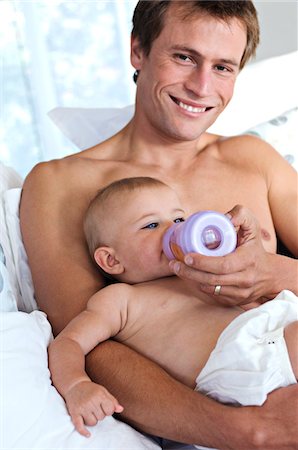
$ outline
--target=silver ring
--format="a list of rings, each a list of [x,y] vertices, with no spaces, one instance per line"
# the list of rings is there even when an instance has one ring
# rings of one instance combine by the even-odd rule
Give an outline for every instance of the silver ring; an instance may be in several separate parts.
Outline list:
[[[220,295],[220,293],[222,286],[220,285],[216,285],[214,289],[214,295],[218,295],[216,296]]]

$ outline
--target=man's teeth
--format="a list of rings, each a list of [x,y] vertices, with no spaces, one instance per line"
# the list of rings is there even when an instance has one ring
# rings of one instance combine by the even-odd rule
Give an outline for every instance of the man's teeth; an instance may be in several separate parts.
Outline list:
[[[195,107],[182,103],[184,102],[179,101],[178,104],[180,107],[190,112],[195,113],[201,113],[206,111],[206,107],[203,108]]]

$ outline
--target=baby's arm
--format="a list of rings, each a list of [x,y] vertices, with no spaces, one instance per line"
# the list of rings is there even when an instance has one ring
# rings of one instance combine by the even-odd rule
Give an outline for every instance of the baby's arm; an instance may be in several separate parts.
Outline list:
[[[118,402],[104,387],[92,382],[85,370],[85,356],[101,342],[115,335],[125,327],[127,316],[127,297],[128,285],[118,284],[104,288],[92,296],[87,305],[87,309],[73,319],[49,346],[49,365],[53,383],[66,402],[69,413],[76,428],[80,433],[88,437],[90,434],[84,425],[95,425],[98,420],[102,420],[107,415],[111,415],[115,412],[122,412],[123,408]]]

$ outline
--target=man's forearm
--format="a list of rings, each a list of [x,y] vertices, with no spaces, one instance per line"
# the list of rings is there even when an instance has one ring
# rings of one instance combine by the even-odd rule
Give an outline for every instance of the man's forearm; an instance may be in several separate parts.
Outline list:
[[[272,272],[274,281],[273,282],[274,289],[273,296],[277,295],[281,291],[286,289],[292,291],[296,295],[298,295],[298,263],[297,259],[291,258],[286,256],[278,255],[272,255],[273,262],[272,263]]]
[[[87,372],[94,381],[105,386],[115,396],[124,407],[124,411],[121,415],[125,421],[141,431],[165,438],[190,444],[196,443],[209,447],[224,449],[246,450],[252,450],[257,447],[252,446],[250,441],[254,438],[254,430],[251,421],[252,409],[228,407],[217,403],[185,386],[173,379],[164,371],[150,361],[123,345],[112,341],[106,341],[87,356]]]

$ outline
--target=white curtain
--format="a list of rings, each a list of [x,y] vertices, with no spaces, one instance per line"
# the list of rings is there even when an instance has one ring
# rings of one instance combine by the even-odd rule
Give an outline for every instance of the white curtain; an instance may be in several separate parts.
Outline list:
[[[47,112],[56,106],[93,107],[120,107],[133,103],[134,99],[135,89],[132,79],[133,71],[129,59],[129,48],[132,14],[137,0],[99,0],[59,1],[55,0],[17,1],[0,1],[1,92],[0,161],[12,166],[23,176],[39,161],[61,157],[78,150],[64,137],[47,116]]]

